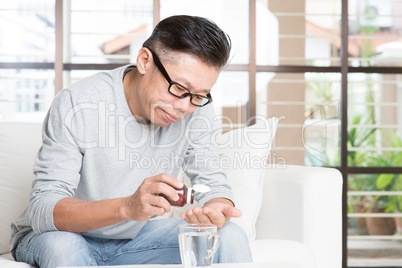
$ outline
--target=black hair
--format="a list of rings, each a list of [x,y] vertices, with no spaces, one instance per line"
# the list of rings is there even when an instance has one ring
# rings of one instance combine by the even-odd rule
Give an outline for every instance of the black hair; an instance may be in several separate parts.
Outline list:
[[[229,58],[231,47],[231,41],[229,36],[212,21],[208,19],[196,16],[179,15],[169,17],[159,22],[153,31],[152,35],[143,43],[143,46],[147,46],[152,48],[158,52],[160,50],[169,50],[187,53],[196,56],[202,61],[211,66],[215,67],[220,70],[225,66]]]

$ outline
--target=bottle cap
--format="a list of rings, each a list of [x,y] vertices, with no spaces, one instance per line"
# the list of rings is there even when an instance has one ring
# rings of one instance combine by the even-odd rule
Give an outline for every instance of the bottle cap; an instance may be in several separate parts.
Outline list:
[[[193,189],[194,188],[189,187],[187,191],[186,198],[186,204],[191,204],[191,200]]]
[[[195,184],[192,189],[196,192],[205,193],[210,191],[211,190],[209,186],[201,184]]]

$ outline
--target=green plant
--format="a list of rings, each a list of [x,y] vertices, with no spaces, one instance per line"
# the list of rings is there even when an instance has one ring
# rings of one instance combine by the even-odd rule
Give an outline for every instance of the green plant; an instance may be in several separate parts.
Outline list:
[[[327,109],[332,105],[327,105],[335,100],[334,99],[332,86],[333,82],[329,81],[326,81],[327,77],[322,77],[320,81],[312,81],[307,83],[307,88],[313,93],[314,97],[314,101],[320,104],[308,104],[306,111],[306,116],[312,118],[317,114],[323,117],[328,118],[325,116],[327,112],[326,107]]]
[[[307,85],[313,92],[317,100],[323,102],[329,102],[333,100],[333,96],[331,88],[332,88],[332,82],[328,81],[315,81],[313,82],[309,82]]]
[[[372,122],[372,119],[369,117],[363,120],[363,115],[357,115],[352,118],[352,122],[353,126],[348,132],[347,141],[348,148],[360,148],[374,145],[374,134],[377,128],[367,128],[363,126]],[[348,150],[348,165],[355,166],[363,166],[367,164],[370,157],[370,152]]]
[[[369,124],[374,120],[370,117],[364,116],[359,114],[352,117],[350,121],[353,126],[348,132],[347,141],[347,145],[349,149],[347,154],[348,160],[348,165],[353,166],[369,166],[372,161],[372,153],[368,151],[362,151],[350,150],[353,148],[361,148],[374,146],[374,136],[376,129],[364,127],[365,125]],[[376,174],[351,174],[348,180],[348,189],[351,191],[370,191],[375,190],[375,186]],[[349,212],[366,212],[371,200],[369,196],[349,196],[349,199],[348,203],[352,205],[349,208]]]
[[[402,174],[394,174],[382,173],[378,178],[376,182],[377,189],[385,191],[388,190],[398,191],[402,191]],[[383,161],[381,162],[387,166],[402,166],[402,151],[390,151],[381,157]],[[383,130],[381,130],[382,136],[386,141],[388,146],[396,148],[402,148],[402,138],[397,136],[393,129],[388,129],[388,134]],[[389,196],[388,201],[386,205],[386,212],[402,212],[402,196]]]

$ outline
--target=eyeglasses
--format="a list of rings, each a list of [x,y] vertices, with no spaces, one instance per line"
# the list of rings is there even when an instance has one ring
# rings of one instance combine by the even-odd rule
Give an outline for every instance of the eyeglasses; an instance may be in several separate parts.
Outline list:
[[[191,104],[198,107],[202,107],[212,102],[212,98],[209,92],[206,96],[191,93],[187,88],[172,80],[171,79],[156,53],[151,49],[149,47],[145,46],[152,53],[154,62],[158,69],[162,74],[165,78],[169,84],[168,91],[174,96],[181,99],[190,96],[190,100]]]

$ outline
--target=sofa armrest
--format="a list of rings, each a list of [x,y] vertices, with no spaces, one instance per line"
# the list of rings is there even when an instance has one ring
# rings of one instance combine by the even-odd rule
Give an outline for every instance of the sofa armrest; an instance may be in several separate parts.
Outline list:
[[[272,167],[266,171],[264,185],[262,207],[256,224],[257,234],[257,239],[284,239],[298,241],[303,243],[311,248],[315,256],[317,267],[329,267],[340,268],[342,261],[342,175],[338,170],[331,168],[288,165],[284,167]]]

